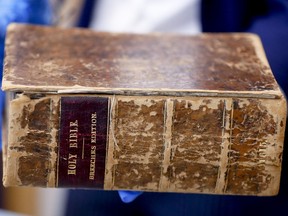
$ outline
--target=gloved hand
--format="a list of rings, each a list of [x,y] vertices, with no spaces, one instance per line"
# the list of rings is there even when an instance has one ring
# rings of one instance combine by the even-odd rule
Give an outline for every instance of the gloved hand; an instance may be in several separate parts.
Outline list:
[[[121,199],[124,203],[129,203],[133,201],[144,192],[136,191],[118,191],[118,193]]]
[[[28,3],[27,1],[19,0],[2,0],[0,3],[0,36],[2,40],[1,42],[3,43],[3,39],[5,35],[6,31],[6,28],[10,22],[27,22],[28,20]],[[1,51],[2,53],[2,48]]]
[[[3,44],[3,39],[5,35],[7,26],[12,22],[16,22],[40,24],[48,24],[51,22],[52,18],[51,8],[49,4],[49,0],[0,0],[0,35],[1,41]],[[2,52],[1,48],[0,52]]]

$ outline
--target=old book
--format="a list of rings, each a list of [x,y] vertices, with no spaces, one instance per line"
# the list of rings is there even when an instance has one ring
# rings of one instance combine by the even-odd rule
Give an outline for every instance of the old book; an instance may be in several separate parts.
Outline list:
[[[66,29],[12,24],[9,28],[6,43],[6,52],[3,89],[9,93],[11,98],[9,102],[7,146],[5,151],[4,186],[25,186],[95,188],[107,190],[131,190],[226,194],[259,195],[267,196],[277,194],[279,186],[286,114],[286,102],[274,78],[267,61],[259,38],[251,34],[202,34],[194,36],[187,36],[160,34],[121,34],[103,33],[80,29]]]

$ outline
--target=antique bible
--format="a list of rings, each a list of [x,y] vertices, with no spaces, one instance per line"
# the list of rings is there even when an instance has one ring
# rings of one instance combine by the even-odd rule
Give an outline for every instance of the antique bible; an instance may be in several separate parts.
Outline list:
[[[260,40],[256,35],[239,33],[223,34],[202,34],[191,36],[172,34],[139,34],[94,32],[86,29],[68,29],[13,24],[9,27],[5,46],[6,52],[2,89],[10,96],[7,105],[7,138],[4,151],[4,174],[3,181],[5,186],[30,186],[53,187],[90,188],[109,190],[138,190],[146,191],[248,195],[267,196],[277,194],[279,187],[286,115],[286,101],[274,78],[264,53]]]

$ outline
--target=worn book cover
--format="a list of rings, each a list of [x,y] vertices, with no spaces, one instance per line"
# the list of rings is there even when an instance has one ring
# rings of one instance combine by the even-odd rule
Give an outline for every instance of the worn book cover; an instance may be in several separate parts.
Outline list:
[[[198,193],[251,195],[267,196],[277,194],[279,187],[286,115],[286,101],[274,78],[264,53],[260,40],[256,35],[239,33],[223,34],[201,34],[194,36],[159,34],[121,34],[98,32],[81,29],[66,29],[14,24],[9,27],[6,43],[5,65],[2,88],[9,93],[10,100],[7,104],[7,139],[4,154],[4,175],[3,180],[5,186],[26,186],[92,188],[108,190],[132,190]]]

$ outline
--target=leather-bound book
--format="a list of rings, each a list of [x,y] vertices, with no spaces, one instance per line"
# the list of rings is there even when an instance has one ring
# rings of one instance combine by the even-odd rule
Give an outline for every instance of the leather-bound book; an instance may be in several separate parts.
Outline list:
[[[194,36],[166,34],[125,34],[98,32],[81,29],[67,29],[13,24],[9,27],[6,42],[5,65],[2,88],[9,93],[7,121],[7,138],[4,155],[4,186],[25,186],[91,188],[110,190],[130,190],[170,192],[222,194],[233,194],[267,196],[277,194],[279,187],[286,115],[286,101],[274,78],[264,53],[260,40],[256,35],[236,33],[226,34],[201,34]]]

